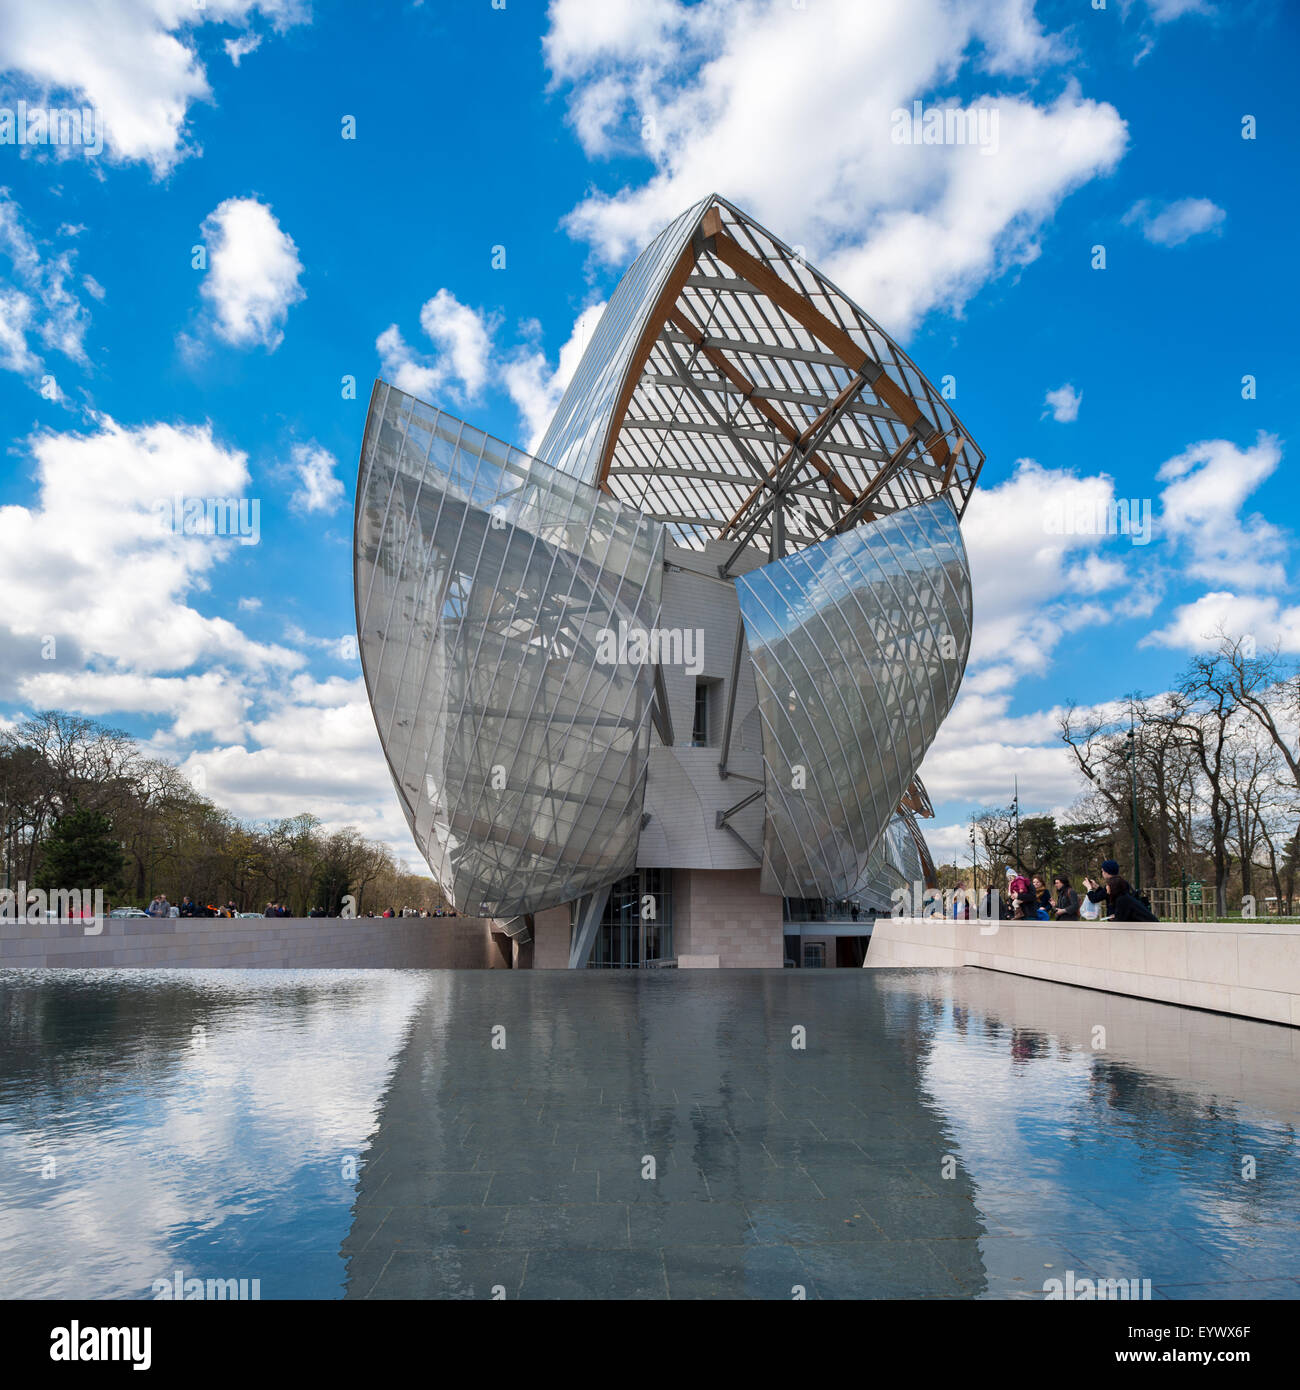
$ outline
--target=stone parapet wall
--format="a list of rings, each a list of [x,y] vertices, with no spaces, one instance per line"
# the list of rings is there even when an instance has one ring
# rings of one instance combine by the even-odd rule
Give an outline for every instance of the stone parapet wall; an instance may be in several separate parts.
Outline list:
[[[0,921],[0,968],[28,967],[331,968],[499,968],[505,963],[502,953],[493,946],[489,919],[461,918],[105,918],[100,935],[87,935],[79,923],[20,923]]]
[[[1266,922],[1117,924],[952,921],[942,918],[877,918],[864,967],[972,966],[1300,1027],[1300,927]]]

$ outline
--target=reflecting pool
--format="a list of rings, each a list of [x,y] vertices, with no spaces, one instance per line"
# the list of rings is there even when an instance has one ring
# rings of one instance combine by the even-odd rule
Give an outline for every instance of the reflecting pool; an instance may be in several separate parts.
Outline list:
[[[1030,1298],[1104,1279],[1156,1298],[1300,1297],[1299,1031],[971,969],[794,972],[0,971],[0,1297],[152,1298],[165,1281],[246,1279],[262,1298],[416,1297],[637,1298]]]

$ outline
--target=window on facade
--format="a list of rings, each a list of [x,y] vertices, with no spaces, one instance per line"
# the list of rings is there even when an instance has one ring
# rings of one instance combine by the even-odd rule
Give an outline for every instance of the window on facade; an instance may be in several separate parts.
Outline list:
[[[709,685],[702,681],[697,681],[695,689],[694,714],[692,732],[692,747],[709,747]]]
[[[672,874],[668,869],[645,868],[615,883],[612,888],[588,965],[592,968],[632,968],[672,958]]]

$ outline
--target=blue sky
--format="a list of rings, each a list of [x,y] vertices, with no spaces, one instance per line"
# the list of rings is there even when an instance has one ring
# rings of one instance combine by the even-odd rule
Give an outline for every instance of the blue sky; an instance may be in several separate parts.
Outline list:
[[[381,374],[523,447],[537,437],[602,304],[638,247],[695,197],[716,189],[808,255],[904,343],[931,380],[956,379],[955,408],[988,456],[965,529],[976,585],[976,644],[964,691],[922,770],[939,810],[930,835],[939,856],[961,845],[970,808],[1005,801],[1018,774],[1024,809],[1066,809],[1079,793],[1055,735],[1056,709],[1162,690],[1218,624],[1300,653],[1300,613],[1292,588],[1290,442],[1297,401],[1293,72],[1300,26],[1294,6],[1161,0],[1053,3],[1003,0],[732,2],[374,4],[154,0],[38,7],[0,0],[0,107],[88,104],[107,122],[102,152],[0,144],[0,404],[7,430],[0,494],[1,719],[54,705],[125,726],[188,770],[216,800],[249,817],[313,810],[330,824],[354,823],[415,860],[367,711],[354,650],[349,543],[355,466],[371,380]],[[1000,116],[996,150],[901,148],[890,141],[890,111],[917,101],[991,107]],[[173,491],[259,500],[258,544],[151,533],[148,508]],[[1155,518],[1151,541],[1055,534],[1050,518],[1078,499],[1143,498]]]

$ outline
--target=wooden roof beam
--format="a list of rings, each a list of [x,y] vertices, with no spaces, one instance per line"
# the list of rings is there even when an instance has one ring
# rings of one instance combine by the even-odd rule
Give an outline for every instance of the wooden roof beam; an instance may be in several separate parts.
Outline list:
[[[873,356],[786,281],[740,246],[723,230],[720,217],[706,215],[701,229],[711,240],[711,249],[716,256],[767,296],[814,337],[838,356],[849,369],[866,376],[877,396],[893,409],[909,429],[923,419],[923,412],[908,392],[896,382]],[[946,465],[949,451],[942,434],[931,422],[924,445],[940,468]]]
[[[595,483],[603,491],[608,492],[607,475],[624,417],[661,328],[696,264],[698,248],[693,240],[683,250],[667,278],[658,298],[648,314],[640,337],[632,354],[610,420]]]

